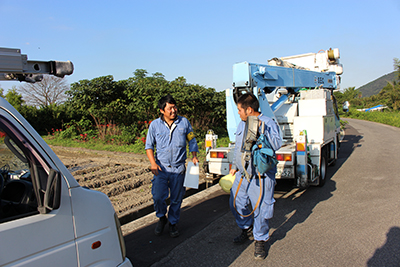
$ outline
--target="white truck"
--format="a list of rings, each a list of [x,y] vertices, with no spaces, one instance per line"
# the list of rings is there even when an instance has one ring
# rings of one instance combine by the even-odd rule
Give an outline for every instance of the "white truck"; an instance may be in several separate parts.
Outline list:
[[[276,179],[293,179],[297,187],[305,187],[312,185],[324,186],[326,179],[326,172],[328,165],[334,164],[337,158],[340,141],[340,119],[338,115],[337,105],[333,95],[333,89],[339,89],[340,79],[339,75],[343,74],[343,68],[339,61],[340,56],[338,48],[325,51],[269,60],[265,65],[245,62],[234,64],[233,69],[233,88],[226,90],[226,101],[228,133],[231,142],[229,147],[216,147],[217,136],[210,131],[206,136],[207,153],[204,168],[207,177],[211,180],[229,173],[234,156],[235,138],[234,134],[240,119],[237,113],[236,101],[241,94],[245,92],[253,93],[259,100],[261,112],[275,120],[279,125],[284,145],[275,153],[278,160]]]
[[[0,98],[0,236],[0,266],[132,266],[131,262],[125,256],[125,245],[118,218],[107,196],[102,193],[81,187],[61,161],[40,136],[6,99]],[[48,61],[28,61],[26,55],[22,55],[20,49],[0,48],[0,80],[15,80],[31,82],[40,81],[43,74],[51,74],[61,77],[73,73],[73,66],[71,62]]]

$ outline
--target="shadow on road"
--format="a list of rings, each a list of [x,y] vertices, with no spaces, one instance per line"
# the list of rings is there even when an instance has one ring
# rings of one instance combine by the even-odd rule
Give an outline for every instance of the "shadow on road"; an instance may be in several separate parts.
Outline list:
[[[328,168],[327,177],[327,181],[323,187],[310,187],[303,191],[299,190],[292,190],[292,192],[285,194],[276,200],[274,216],[270,223],[271,228],[277,229],[272,234],[268,244],[267,242],[268,250],[277,241],[283,239],[290,230],[295,226],[303,222],[311,215],[313,210],[319,203],[332,197],[332,193],[336,190],[336,182],[330,179],[339,169],[350,156],[356,148],[361,146],[363,136],[358,133],[354,128],[347,124],[345,130],[346,135],[345,136],[341,143],[339,155],[335,165]],[[279,182],[277,188],[279,190]]]
[[[400,266],[400,227],[392,227],[387,234],[387,239],[385,244],[380,248],[376,250],[372,258],[368,260],[367,265],[369,267],[392,266]]]
[[[248,242],[239,246],[232,243],[232,239],[240,232],[229,209],[229,195],[220,190],[219,190],[202,201],[182,210],[179,226],[181,234],[178,238],[169,238],[167,226],[164,234],[158,237],[154,236],[155,223],[146,226],[126,236],[127,255],[135,266],[151,266],[154,262],[158,266],[228,266],[235,262],[243,257],[252,257],[254,243]],[[279,181],[275,193],[282,195],[276,199],[274,216],[270,221],[270,225],[273,229],[267,251],[272,244],[282,239],[298,224],[302,223],[312,214],[313,210],[319,203],[332,197],[332,193],[336,190],[336,182],[331,179],[356,148],[361,146],[362,137],[355,129],[348,125],[346,129],[346,135],[342,142],[338,159],[335,166],[328,168],[326,184],[322,187],[310,187],[303,191],[295,189],[284,181]],[[394,236],[399,240],[399,229],[395,230]],[[251,255],[246,251],[251,246]],[[178,251],[173,249],[178,246]],[[390,245],[394,246],[391,240]]]
[[[182,243],[199,232],[213,221],[214,221],[226,213],[226,205],[228,204],[229,194],[219,194],[194,206],[188,206],[182,209],[181,218],[178,226],[181,234],[176,238],[170,238],[167,224],[162,235],[158,236],[154,236],[155,223],[149,225],[125,236],[125,241],[127,249],[127,257],[130,259],[134,266],[149,266],[167,256],[169,252]]]
[[[348,159],[355,149],[362,146],[363,141],[364,142],[362,133],[360,133],[354,128],[350,125],[348,123],[345,127],[345,135],[342,141],[341,140],[340,151],[338,157],[338,164],[340,161],[340,165],[339,167]],[[336,170],[339,168],[335,168]]]

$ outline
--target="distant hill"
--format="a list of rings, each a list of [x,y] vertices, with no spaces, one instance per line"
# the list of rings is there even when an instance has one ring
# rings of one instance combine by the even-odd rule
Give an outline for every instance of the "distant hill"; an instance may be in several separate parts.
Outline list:
[[[389,82],[391,82],[395,80],[396,73],[394,70],[393,72],[385,75],[371,82],[356,89],[359,89],[362,94],[362,97],[367,97],[378,94],[387,84]]]

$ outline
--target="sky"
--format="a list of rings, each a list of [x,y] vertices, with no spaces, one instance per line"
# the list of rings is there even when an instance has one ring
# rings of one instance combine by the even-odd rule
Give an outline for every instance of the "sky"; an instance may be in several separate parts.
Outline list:
[[[197,84],[220,91],[232,87],[232,65],[238,62],[266,63],[272,57],[281,57],[338,48],[343,69],[341,88],[359,87],[393,71],[393,58],[400,58],[400,0],[363,1],[343,0],[330,1],[254,0],[151,0],[75,1],[39,0],[35,1],[21,0],[0,0],[0,47],[18,48],[32,60],[48,60],[73,61],[74,73],[67,77],[68,84],[111,74],[116,81],[131,78],[135,69],[144,69],[151,75],[157,72],[162,73],[169,82],[182,76],[191,84]],[[0,81],[0,87],[7,90],[21,83],[17,82]]]

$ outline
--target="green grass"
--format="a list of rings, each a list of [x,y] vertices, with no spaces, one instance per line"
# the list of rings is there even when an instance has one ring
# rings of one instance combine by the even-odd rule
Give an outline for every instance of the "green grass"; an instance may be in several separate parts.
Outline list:
[[[96,150],[101,150],[117,152],[124,152],[140,154],[144,154],[145,152],[144,148],[144,144],[140,142],[134,144],[124,145],[115,144],[111,143],[107,143],[97,139],[97,140],[80,141],[69,139],[55,138],[51,136],[43,136],[43,138],[47,144],[55,146],[74,147],[78,147]]]
[[[342,118],[352,118],[370,121],[376,122],[380,123],[397,127],[400,127],[400,112],[396,111],[386,111],[382,112],[378,111],[368,112],[363,112],[355,110],[351,110],[347,113],[341,115]]]

